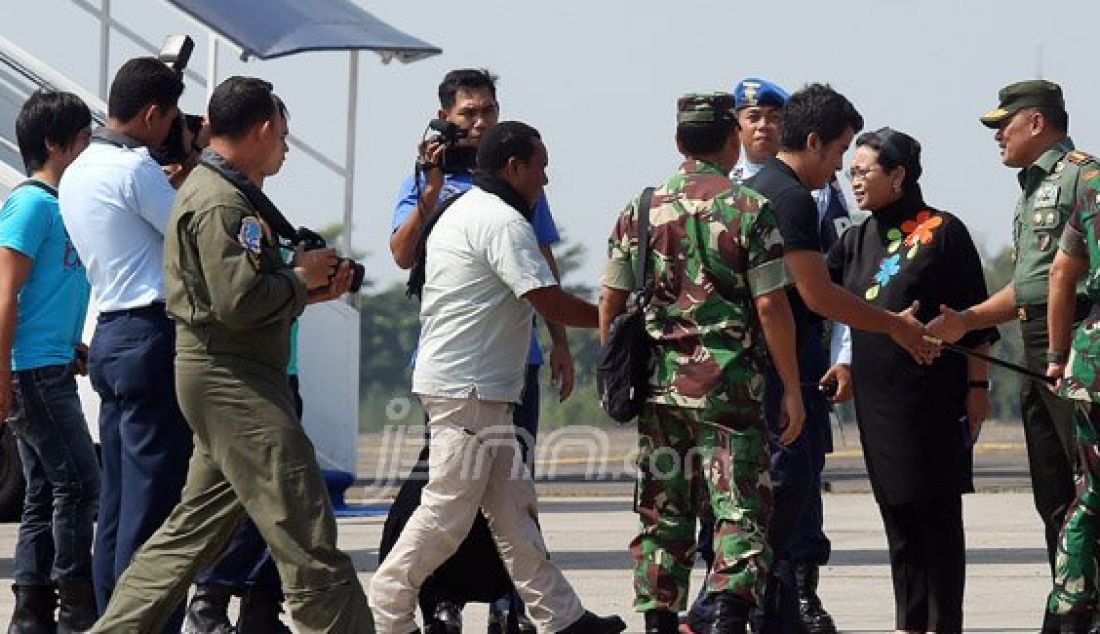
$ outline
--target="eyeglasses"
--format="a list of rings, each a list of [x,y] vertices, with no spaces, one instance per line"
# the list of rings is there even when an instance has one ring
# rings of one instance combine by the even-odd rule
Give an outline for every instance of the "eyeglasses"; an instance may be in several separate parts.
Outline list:
[[[851,182],[860,181],[865,181],[869,174],[877,171],[877,165],[867,169],[863,169],[853,166],[844,173]]]

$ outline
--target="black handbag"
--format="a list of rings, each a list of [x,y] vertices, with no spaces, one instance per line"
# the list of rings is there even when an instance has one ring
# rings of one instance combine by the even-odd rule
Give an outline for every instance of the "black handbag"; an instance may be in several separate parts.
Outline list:
[[[637,233],[638,255],[633,295],[628,310],[613,319],[606,341],[600,348],[596,375],[598,392],[602,407],[612,418],[621,423],[628,423],[639,415],[649,393],[649,381],[653,368],[653,350],[652,343],[646,331],[644,309],[647,302],[644,294],[649,245],[649,214],[654,188],[650,187],[644,190],[639,200]]]

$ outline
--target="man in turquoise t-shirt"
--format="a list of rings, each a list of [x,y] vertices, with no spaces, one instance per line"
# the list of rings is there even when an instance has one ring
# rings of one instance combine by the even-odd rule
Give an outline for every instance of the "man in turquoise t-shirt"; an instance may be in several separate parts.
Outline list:
[[[98,508],[99,472],[94,448],[80,404],[74,374],[85,374],[86,347],[80,342],[90,291],[83,266],[69,238],[59,211],[56,187],[64,170],[89,143],[91,117],[87,106],[73,94],[38,91],[25,103],[15,124],[19,146],[30,179],[13,190],[0,210],[0,416],[16,435],[26,483],[25,502],[15,550],[13,578],[16,603],[9,631],[53,631],[54,613],[60,595],[57,620],[71,631],[86,631],[96,620],[96,608],[91,575],[91,550],[94,519]]]

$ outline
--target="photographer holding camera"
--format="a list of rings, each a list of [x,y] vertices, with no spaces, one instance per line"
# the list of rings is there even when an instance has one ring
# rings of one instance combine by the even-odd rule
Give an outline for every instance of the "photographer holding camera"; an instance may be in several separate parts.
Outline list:
[[[102,460],[98,523],[94,544],[93,575],[98,605],[106,606],[117,580],[143,542],[159,527],[179,498],[192,448],[191,431],[179,410],[174,387],[174,327],[164,309],[163,254],[164,232],[176,193],[150,151],[163,145],[179,114],[177,104],[185,86],[179,73],[155,57],[129,59],[118,71],[109,90],[107,126],[93,131],[91,145],[75,159],[62,176],[58,190],[61,214],[80,259],[84,264],[99,313],[89,352],[89,379],[101,399],[99,424]],[[175,626],[183,619],[179,611]]]
[[[181,407],[194,432],[196,447],[181,502],[134,558],[94,631],[156,631],[183,597],[196,574],[218,558],[247,512],[271,550],[297,632],[374,632],[370,611],[350,558],[336,548],[336,523],[312,445],[299,422],[287,376],[291,324],[307,304],[339,298],[352,286],[352,267],[331,249],[297,249],[291,264],[284,263],[271,221],[277,211],[260,189],[266,177],[279,172],[287,153],[287,110],[267,82],[255,78],[231,77],[216,87],[207,109],[213,139],[181,188],[168,223],[164,262],[168,312],[177,323],[176,365]]]
[[[428,126],[438,134],[420,143],[416,171],[402,183],[393,215],[390,250],[398,266],[405,270],[413,266],[420,230],[443,202],[472,188],[477,151],[483,135],[498,122],[499,112],[494,76],[485,69],[458,69],[448,72],[438,87],[439,107],[437,117]],[[533,327],[530,348],[524,369],[525,379],[521,403],[515,408],[513,419],[526,460],[530,460],[538,430],[539,394],[538,373],[544,359]],[[559,397],[563,402],[573,391],[574,369],[565,327],[546,321],[553,347],[549,356],[552,380],[559,381]],[[420,601],[430,632],[457,632],[461,630],[461,605],[443,597],[435,597],[426,587]],[[526,616],[517,594],[501,598],[491,605],[489,633],[534,632],[534,626]],[[551,248],[560,238],[544,194],[540,194],[530,220],[539,248],[555,277],[560,277]]]

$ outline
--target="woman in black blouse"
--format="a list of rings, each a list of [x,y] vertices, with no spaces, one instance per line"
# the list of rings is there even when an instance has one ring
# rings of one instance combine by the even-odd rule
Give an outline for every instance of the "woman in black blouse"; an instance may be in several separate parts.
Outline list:
[[[917,364],[909,354],[882,334],[852,331],[852,373],[860,433],[867,470],[886,528],[895,594],[897,630],[909,632],[961,632],[965,568],[961,494],[972,491],[972,445],[990,408],[986,363],[948,352],[927,365]],[[965,225],[957,217],[926,205],[918,182],[921,172],[919,143],[908,135],[885,128],[858,137],[849,174],[858,206],[873,213],[866,223],[848,230],[827,257],[833,279],[867,301],[896,312],[919,302],[917,317],[923,321],[931,320],[942,303],[960,310],[987,297],[981,261]],[[972,332],[959,343],[985,353],[997,336],[995,330]]]

